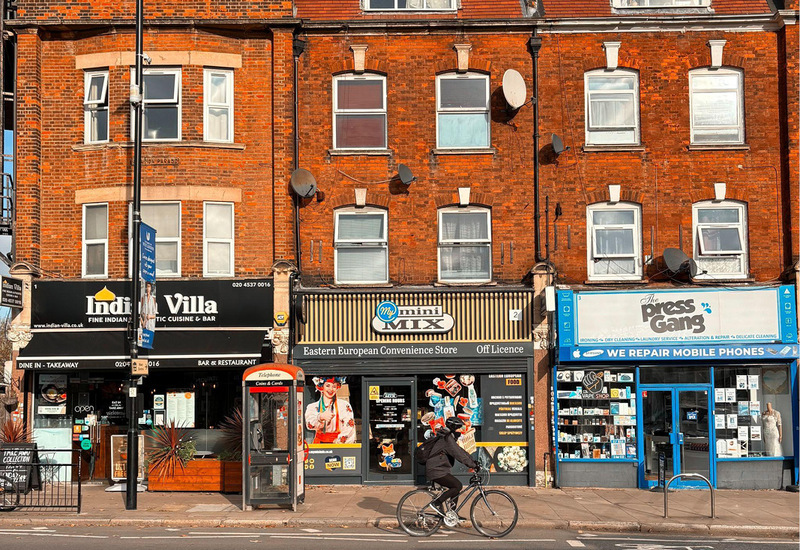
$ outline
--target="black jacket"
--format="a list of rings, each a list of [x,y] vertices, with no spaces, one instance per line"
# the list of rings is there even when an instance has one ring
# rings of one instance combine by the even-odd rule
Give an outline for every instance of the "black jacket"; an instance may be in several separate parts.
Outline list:
[[[426,470],[426,477],[428,481],[432,481],[450,474],[456,459],[470,468],[476,469],[479,465],[469,454],[458,445],[455,438],[452,433],[448,433],[439,437],[431,450],[430,456],[425,464]]]

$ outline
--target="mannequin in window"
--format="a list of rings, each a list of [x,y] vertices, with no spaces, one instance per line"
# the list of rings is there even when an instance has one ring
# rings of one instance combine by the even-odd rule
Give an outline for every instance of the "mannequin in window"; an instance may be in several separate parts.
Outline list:
[[[763,436],[765,444],[766,456],[782,456],[783,454],[781,445],[782,441],[782,424],[780,412],[774,409],[771,402],[766,403],[766,410],[762,413]]]

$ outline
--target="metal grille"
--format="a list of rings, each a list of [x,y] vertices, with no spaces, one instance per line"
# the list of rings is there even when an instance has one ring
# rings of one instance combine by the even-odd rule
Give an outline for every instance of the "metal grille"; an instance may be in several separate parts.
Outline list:
[[[30,460],[16,462],[12,465],[4,464],[0,469],[0,492],[3,498],[0,507],[2,511],[25,510],[57,511],[73,510],[80,514],[81,506],[81,468],[80,451],[70,449],[56,450],[45,450],[37,449]]]
[[[300,332],[299,343],[308,344],[408,342],[508,342],[530,341],[532,337],[534,294],[532,290],[499,290],[495,291],[438,292],[434,291],[408,292],[385,292],[304,294],[303,298],[307,311],[307,323]],[[453,330],[443,334],[381,334],[372,330],[371,325],[377,305],[384,300],[391,300],[399,306],[439,306],[455,320]],[[510,320],[511,310],[521,310],[520,320]]]

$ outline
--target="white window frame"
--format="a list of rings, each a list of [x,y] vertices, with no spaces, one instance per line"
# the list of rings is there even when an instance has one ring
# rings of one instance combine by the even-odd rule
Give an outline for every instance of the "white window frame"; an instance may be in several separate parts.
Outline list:
[[[711,4],[711,0],[671,0],[671,2],[666,2],[663,0],[613,0],[613,8],[650,9],[656,9],[687,8],[709,7]]]
[[[234,203],[230,202],[223,202],[210,201],[204,202],[203,233],[203,277],[234,277],[234,242],[235,238],[234,223],[235,212]],[[208,231],[208,219],[207,210],[209,205],[222,206],[227,206],[230,210],[230,233],[231,237],[229,239],[217,238],[212,238],[207,235]],[[207,262],[209,254],[208,249],[209,244],[215,244],[213,243],[229,244],[229,269],[226,273],[209,272]]]
[[[157,277],[162,278],[174,278],[181,277],[182,269],[182,206],[180,201],[143,201],[142,206],[153,205],[177,205],[178,225],[179,236],[175,237],[164,237],[158,231],[156,234],[156,248],[161,243],[177,243],[177,273],[171,274],[157,273]],[[131,258],[134,251],[132,246],[133,242],[132,236],[133,232],[132,209],[132,205],[129,205],[129,249]],[[132,261],[129,266],[129,277],[132,271]],[[141,220],[145,223],[147,221]]]
[[[334,76],[332,85],[333,93],[333,150],[363,150],[386,149],[388,142],[387,92],[387,84],[386,77],[382,75],[372,74],[356,74],[348,73]],[[340,115],[356,115],[363,114],[382,115],[384,121],[383,144],[364,147],[338,147],[337,142],[337,117]],[[368,80],[381,81],[383,89],[383,103],[381,109],[340,109],[338,105],[338,87],[340,82],[347,81],[356,81],[358,80]]]
[[[405,0],[407,5],[406,7],[398,7],[399,0],[394,0],[394,7],[390,8],[386,7],[372,7],[372,0],[364,0],[365,11],[456,11],[458,8],[459,0],[445,0],[449,2],[449,7],[430,7],[431,3],[431,0]],[[409,4],[418,4],[415,6],[409,6]]]
[[[690,141],[692,145],[741,145],[745,143],[743,73],[742,69],[724,68],[714,69],[702,68],[689,71]],[[696,93],[730,92],[735,91],[737,95],[737,125],[700,125],[701,129],[736,129],[739,137],[735,140],[705,141],[697,141],[695,135],[695,125],[694,121],[695,103],[694,97]],[[698,77],[710,77],[733,76],[737,76],[738,82],[737,89],[727,88],[700,90],[695,90],[693,86],[693,78]]]
[[[110,116],[108,96],[109,70],[94,70],[84,72],[84,142],[88,144],[95,143],[105,143],[109,141],[110,127]],[[106,135],[104,139],[92,139],[92,113],[103,111],[107,113],[107,122]],[[100,98],[96,100],[90,100],[89,97],[91,80],[97,77],[103,77],[103,84]]]
[[[748,231],[748,225],[746,204],[742,202],[729,200],[719,201],[709,201],[696,202],[692,205],[693,241],[693,257],[698,265],[698,273],[694,279],[713,279],[724,278],[728,279],[747,278],[749,274]],[[705,251],[702,242],[702,233],[704,229],[715,229],[718,228],[737,229],[742,250],[736,251],[731,250]],[[726,272],[703,273],[703,260],[723,257],[730,257],[737,256],[741,258],[741,272]],[[737,210],[739,215],[739,223],[728,222],[720,223],[699,223],[699,210],[714,210],[716,209]]]
[[[492,214],[489,208],[473,206],[467,207],[450,207],[440,208],[437,213],[437,278],[439,282],[448,283],[474,283],[478,284],[482,283],[491,282],[493,275],[492,232]],[[488,248],[489,266],[488,278],[484,279],[446,279],[442,277],[442,259],[441,250],[443,246],[455,246],[461,245],[474,246],[484,245]],[[455,213],[459,214],[474,213],[481,213],[485,215],[487,219],[487,239],[475,239],[443,240],[442,235],[442,218],[445,213]]]
[[[641,280],[643,276],[642,251],[642,238],[641,205],[630,202],[622,202],[614,203],[603,202],[587,205],[587,272],[589,280]],[[633,249],[632,254],[598,254],[597,249],[597,240],[596,235],[598,229],[630,229],[633,234]],[[615,258],[633,259],[635,271],[631,274],[617,273],[610,274],[594,272],[595,259],[612,259]],[[634,224],[623,224],[595,225],[593,213],[604,210],[609,211],[617,210],[632,211],[634,215]]]
[[[372,207],[364,207],[360,208],[347,208],[337,209],[334,213],[334,266],[335,280],[336,284],[357,285],[380,284],[385,284],[389,282],[389,277],[388,234],[388,213],[386,210]],[[378,248],[382,249],[385,257],[385,270],[384,277],[379,280],[347,281],[343,281],[339,277],[338,265],[339,261],[339,248],[361,247]],[[339,222],[340,216],[345,215],[349,216],[368,215],[374,215],[378,214],[383,216],[383,233],[382,237],[377,239],[355,240],[341,239],[339,236]]]
[[[589,71],[584,74],[585,110],[585,144],[593,146],[614,146],[618,145],[633,146],[641,145],[641,127],[640,116],[639,75],[636,70],[619,68],[612,71],[601,69]],[[591,111],[592,96],[600,94],[607,95],[618,95],[631,96],[634,109],[634,121],[633,126],[608,126],[596,125],[592,119]],[[633,90],[590,90],[589,82],[594,79],[633,79]],[[596,138],[607,132],[626,132],[633,131],[633,137],[632,141],[605,142]]]
[[[234,141],[233,137],[234,123],[234,74],[233,70],[227,69],[204,68],[204,140],[209,142],[230,143]],[[227,131],[228,139],[221,139],[213,138],[210,134],[209,123],[210,117],[209,113],[211,108],[216,109],[226,109],[228,112],[228,126]],[[228,100],[226,103],[212,103],[210,96],[210,77],[220,75],[225,77],[226,96]]]
[[[108,203],[88,203],[83,205],[82,228],[82,278],[108,278],[108,260],[109,256],[108,243],[108,220],[109,210]],[[86,239],[87,208],[96,206],[104,206],[106,213],[106,236],[102,239]],[[88,258],[87,249],[89,245],[104,244],[104,265],[103,272],[99,274],[87,274],[87,262]]]
[[[172,68],[156,67],[154,68],[143,68],[143,75],[172,74],[176,75],[175,84],[173,91],[173,96],[169,98],[154,100],[145,100],[144,94],[142,98],[143,117],[142,132],[142,142],[174,142],[182,140],[182,68]],[[144,113],[148,104],[157,105],[167,105],[174,104],[177,109],[177,137],[173,138],[149,138],[145,135],[144,128]],[[135,139],[134,132],[134,123],[135,109],[131,105],[131,133],[132,139]],[[137,86],[135,68],[131,68],[131,86]]]
[[[437,149],[452,149],[456,150],[479,149],[487,149],[491,147],[492,140],[491,131],[491,114],[490,105],[491,101],[490,90],[490,78],[487,74],[472,72],[465,73],[445,73],[436,77],[436,137]],[[487,123],[487,144],[471,147],[465,146],[454,146],[441,144],[439,119],[441,114],[452,114],[452,113],[475,114],[486,114]],[[486,102],[484,108],[441,108],[441,101],[442,97],[441,88],[441,82],[444,80],[484,80],[486,90],[485,92]]]

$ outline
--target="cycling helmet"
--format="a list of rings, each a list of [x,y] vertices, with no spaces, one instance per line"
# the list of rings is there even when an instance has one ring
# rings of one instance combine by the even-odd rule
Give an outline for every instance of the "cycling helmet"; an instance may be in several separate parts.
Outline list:
[[[455,432],[464,427],[464,422],[459,418],[454,416],[449,418],[445,421],[445,425],[450,432]]]

